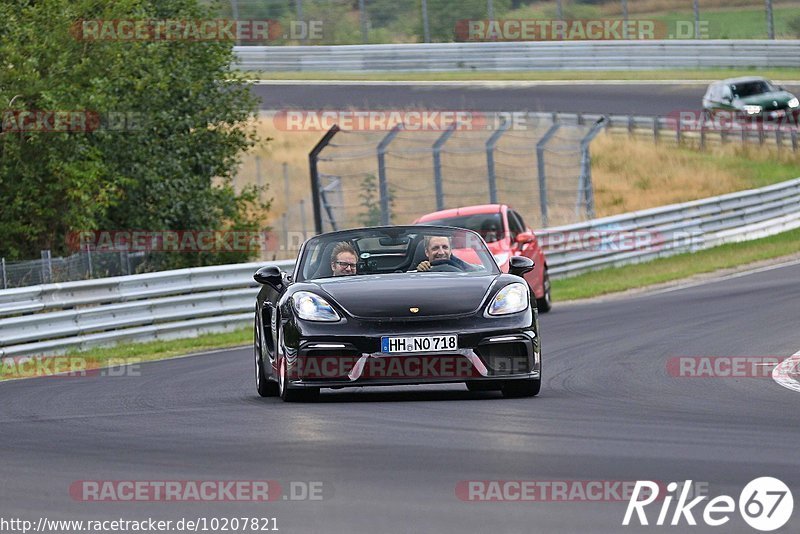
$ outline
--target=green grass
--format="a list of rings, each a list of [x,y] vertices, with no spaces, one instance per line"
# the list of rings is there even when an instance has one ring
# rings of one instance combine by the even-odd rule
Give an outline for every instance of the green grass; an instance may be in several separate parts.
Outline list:
[[[344,72],[243,72],[248,79],[281,80],[365,80],[388,81],[564,81],[621,80],[697,80],[704,81],[721,79],[743,75],[763,76],[775,80],[800,80],[800,69],[792,68],[781,68],[759,69],[754,68],[732,69],[716,68],[712,69],[679,69],[624,71],[509,71],[501,72],[479,71],[435,72],[374,72],[362,73]]]
[[[252,328],[243,328],[230,332],[204,335],[193,338],[137,343],[127,343],[105,348],[96,348],[81,352],[73,351],[63,356],[61,370],[67,370],[71,367],[75,369],[95,369],[126,364],[165,359],[190,353],[237,346],[252,343]],[[30,374],[32,367],[16,366],[5,362],[0,368],[0,380],[27,377],[42,374],[42,371],[34,371]]]
[[[702,25],[704,20],[707,24],[707,33],[701,34],[702,39],[767,39],[766,17],[764,8],[738,8],[703,10],[701,6],[700,17]],[[800,16],[800,7],[775,7],[772,12],[775,25],[775,34],[777,38],[795,39],[799,37],[790,29],[789,24],[792,19]],[[666,23],[669,33],[676,37],[684,37],[676,34],[676,21],[688,21],[693,24],[694,16],[692,10],[661,14],[647,15],[639,15],[631,18],[660,21]]]
[[[695,275],[748,264],[759,261],[776,258],[800,252],[800,228],[761,239],[740,243],[727,244],[693,253],[686,253],[641,264],[605,269],[570,278],[552,281],[552,287],[554,301],[587,298],[685,278]]]

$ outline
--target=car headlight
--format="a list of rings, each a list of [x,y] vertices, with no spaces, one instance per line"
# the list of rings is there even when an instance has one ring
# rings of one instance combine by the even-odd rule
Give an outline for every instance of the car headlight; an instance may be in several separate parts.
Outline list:
[[[790,100],[789,99],[788,106],[790,108],[796,108],[800,106],[800,99],[799,101],[797,97],[795,97]]]
[[[493,256],[498,266],[501,266],[507,262],[509,258],[510,254],[506,252],[500,252],[502,253],[493,254]]]
[[[326,300],[318,295],[305,291],[299,291],[292,295],[292,301],[295,309],[301,319],[312,321],[336,321],[340,320],[340,316]]]
[[[500,290],[495,296],[488,308],[488,314],[493,315],[504,315],[519,312],[525,310],[529,304],[529,290],[527,285],[522,283],[512,283]]]
[[[745,105],[744,104],[743,109],[747,114],[756,114],[761,113],[762,109],[762,107],[758,105]]]

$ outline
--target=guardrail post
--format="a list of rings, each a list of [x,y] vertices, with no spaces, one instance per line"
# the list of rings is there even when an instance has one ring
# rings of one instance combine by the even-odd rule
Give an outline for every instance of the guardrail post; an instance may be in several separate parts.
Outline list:
[[[591,175],[591,166],[590,143],[607,124],[607,117],[601,117],[590,129],[589,131],[580,142],[581,156],[581,176],[580,174],[578,197],[576,203],[576,215],[579,214],[581,203],[584,203],[587,218],[594,218],[593,185]]]
[[[635,127],[635,121],[633,115],[629,115],[628,118],[628,132],[630,138],[634,135]]]
[[[679,112],[677,119],[676,120],[676,144],[680,146],[681,145],[682,137],[681,127],[682,125],[682,120]]]
[[[781,150],[782,146],[782,132],[778,127],[775,131],[775,139],[778,152],[779,151]]]
[[[487,163],[489,194],[489,204],[497,204],[497,192],[494,157],[494,151],[497,143],[502,135],[507,131],[510,126],[510,121],[503,119],[499,127],[490,137],[485,144]]]
[[[758,134],[759,144],[763,146],[765,141],[764,129],[763,128],[763,123],[759,123],[758,128]]]
[[[2,269],[3,290],[8,288],[7,276],[6,271],[6,262],[4,257],[0,259],[0,265]]]
[[[457,127],[457,122],[453,122],[434,143],[432,147],[434,178],[437,211],[444,210],[444,197],[441,167],[441,149],[454,132]]]
[[[389,192],[385,166],[385,155],[389,145],[402,129],[402,124],[397,124],[381,141],[377,148],[379,180],[380,203],[381,209],[381,225],[391,225],[389,209]]]
[[[798,148],[798,137],[797,130],[792,130],[790,133],[793,152],[797,152]]]
[[[560,127],[560,123],[555,122],[547,131],[542,138],[538,141],[536,146],[537,158],[537,165],[539,185],[540,200],[541,220],[542,227],[548,226],[548,212],[547,197],[546,178],[544,152],[546,144],[555,134]]]
[[[317,163],[319,154],[330,142],[333,137],[340,129],[337,125],[333,125],[313,148],[309,154],[309,161],[311,185],[315,232],[318,234],[322,233],[322,217],[319,194],[320,195],[319,175]]]

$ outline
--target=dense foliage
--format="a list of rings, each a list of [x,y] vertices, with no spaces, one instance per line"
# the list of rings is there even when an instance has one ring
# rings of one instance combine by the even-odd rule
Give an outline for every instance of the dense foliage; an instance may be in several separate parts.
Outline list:
[[[258,103],[229,67],[232,56],[231,42],[218,41],[90,40],[80,39],[75,24],[78,20],[147,19],[201,19],[213,16],[194,0],[13,0],[0,3],[0,105],[4,127],[0,140],[0,253],[8,259],[38,258],[40,249],[52,249],[54,254],[68,253],[66,236],[73,231],[123,229],[152,230],[257,230],[268,206],[259,203],[256,190],[234,191],[231,179],[237,168],[240,154],[257,142],[252,122]],[[91,126],[68,132],[20,128],[19,114],[35,110],[66,112],[72,117],[88,117]],[[155,255],[149,269],[242,260],[251,255],[247,252]]]

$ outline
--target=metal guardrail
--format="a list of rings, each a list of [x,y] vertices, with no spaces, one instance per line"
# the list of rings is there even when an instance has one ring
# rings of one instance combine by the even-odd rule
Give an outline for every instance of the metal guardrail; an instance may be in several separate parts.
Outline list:
[[[595,269],[642,262],[683,252],[695,251],[725,243],[753,239],[800,227],[800,178],[758,189],[597,219],[581,223],[537,231],[546,255],[550,274],[555,278],[577,275]]]
[[[659,68],[695,68],[800,67],[800,40],[628,40],[624,41],[546,41],[530,42],[405,44],[318,46],[235,46],[236,66],[245,71],[350,71],[367,72],[390,71],[450,71],[479,70],[498,71],[531,70],[636,70]]]
[[[229,330],[250,324],[257,289],[251,275],[263,262],[188,269],[59,284],[52,284],[0,291],[0,357],[51,354],[113,343],[193,336],[207,332]],[[609,217],[538,231],[540,242],[545,249],[551,275],[556,279],[595,269],[645,261],[682,252],[697,250],[729,242],[753,239],[800,227],[800,182],[800,178],[772,186]],[[272,262],[287,271],[293,267],[294,260]]]

